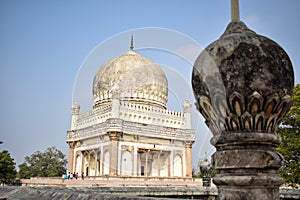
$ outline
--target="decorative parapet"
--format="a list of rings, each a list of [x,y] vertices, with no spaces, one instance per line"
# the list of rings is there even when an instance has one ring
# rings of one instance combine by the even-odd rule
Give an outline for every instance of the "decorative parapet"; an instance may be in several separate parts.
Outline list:
[[[146,124],[151,124],[159,126],[165,126],[175,128],[183,128],[187,129],[192,128],[189,126],[185,126],[185,124],[189,124],[188,121],[190,121],[190,117],[188,117],[189,113],[184,113],[165,109],[149,105],[137,104],[121,101],[119,109],[118,108],[119,113],[118,118],[129,121]],[[101,106],[90,111],[80,114],[77,119],[77,123],[76,129],[81,129],[101,123],[102,123],[111,118],[115,118],[112,113],[112,107],[111,103],[107,103],[105,106]]]
[[[194,135],[195,131],[192,129],[182,129],[153,125],[149,125],[137,123],[130,122],[128,121],[124,121],[123,124],[123,129],[124,133],[149,137],[156,137],[168,139],[174,139],[186,141],[189,140],[194,141],[195,139]]]
[[[85,128],[67,132],[67,142],[81,140],[85,139],[99,136],[104,135],[108,132],[117,131],[121,131],[126,134],[157,138],[173,139],[185,141],[195,141],[194,133],[195,135],[194,130],[190,129],[178,129],[174,128],[143,124],[120,120],[121,119],[113,119],[105,121],[106,122]]]
[[[182,128],[184,124],[184,114],[180,112],[168,110],[148,105],[135,104],[126,102],[120,102],[120,118],[121,118],[127,121],[139,122],[140,123],[150,124],[164,126],[175,128]]]
[[[90,111],[83,113],[78,116],[77,125],[77,129],[80,129],[95,125],[96,124],[98,124],[104,122],[112,116],[111,109],[111,105],[107,105],[107,106],[101,109],[94,109]]]

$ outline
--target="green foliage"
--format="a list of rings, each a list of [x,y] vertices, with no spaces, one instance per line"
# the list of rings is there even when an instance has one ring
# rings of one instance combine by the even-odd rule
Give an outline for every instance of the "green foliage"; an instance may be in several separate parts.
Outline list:
[[[25,159],[24,163],[20,164],[19,167],[19,178],[41,177],[54,177],[61,176],[66,171],[66,167],[67,161],[65,157],[66,157],[62,152],[54,147],[50,147],[44,152],[37,151],[29,157],[30,156],[26,156]]]
[[[12,158],[7,150],[2,150],[4,151],[0,152],[0,183],[3,184],[3,183],[6,184],[11,183],[9,182],[16,178],[16,176],[17,172],[16,172],[14,159]]]
[[[195,178],[201,178],[202,176],[200,170],[197,170],[194,166],[192,169],[192,177]]]
[[[195,168],[197,167],[193,167],[192,170],[192,177],[195,178],[203,178],[203,176],[200,170],[199,171],[199,167]],[[211,176],[212,178],[215,177],[216,173],[217,175],[217,170],[216,169],[212,169]]]
[[[300,86],[299,84],[295,86],[293,95],[292,99],[294,103],[291,109],[283,119],[282,124],[278,130],[278,134],[280,135],[282,142],[280,146],[276,149],[284,156],[285,160],[284,164],[280,170],[279,173],[290,186],[295,186],[300,183]]]

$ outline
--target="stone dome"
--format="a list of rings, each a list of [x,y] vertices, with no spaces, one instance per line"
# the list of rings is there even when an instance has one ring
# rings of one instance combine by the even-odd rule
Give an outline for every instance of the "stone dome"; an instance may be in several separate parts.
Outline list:
[[[120,101],[126,101],[131,103],[155,106],[162,108],[166,108],[166,104],[168,99],[168,85],[166,75],[160,67],[152,61],[138,54],[135,51],[131,50],[130,51],[109,61],[100,67],[94,78],[93,87],[94,107],[98,107],[110,102],[114,96],[118,97]]]

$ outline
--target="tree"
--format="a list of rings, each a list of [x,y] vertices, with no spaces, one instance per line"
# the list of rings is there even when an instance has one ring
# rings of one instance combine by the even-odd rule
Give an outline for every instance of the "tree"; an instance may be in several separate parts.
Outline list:
[[[295,186],[300,183],[300,84],[297,84],[294,89],[294,93],[293,94],[292,99],[294,103],[291,109],[284,118],[281,125],[278,130],[278,133],[281,138],[282,142],[280,146],[276,149],[283,155],[285,160],[283,165],[279,171],[280,175],[284,178],[285,182],[291,186]]]
[[[41,177],[52,177],[61,176],[66,171],[66,167],[67,161],[65,157],[66,157],[62,152],[54,147],[49,147],[51,148],[47,148],[45,152],[42,152],[38,151],[32,154],[30,157],[28,156],[25,157],[25,161],[21,164],[19,166],[19,176],[20,178]]]
[[[17,172],[16,172],[14,159],[12,158],[7,150],[2,150],[4,151],[0,152],[0,183],[3,184],[7,184],[11,181],[16,178],[16,176]]]

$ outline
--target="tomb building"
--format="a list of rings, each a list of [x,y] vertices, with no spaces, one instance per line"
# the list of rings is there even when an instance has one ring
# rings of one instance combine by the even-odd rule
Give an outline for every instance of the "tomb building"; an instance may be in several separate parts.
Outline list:
[[[80,113],[80,105],[75,103],[72,107],[72,119],[71,130],[67,131],[67,142],[69,146],[68,172],[82,173],[86,176],[129,176],[136,177],[140,176],[157,177],[192,177],[192,148],[195,133],[191,126],[191,103],[186,100],[183,104],[183,112],[172,111],[167,109],[168,93],[168,82],[165,73],[157,64],[135,52],[131,40],[131,46],[128,52],[109,61],[101,66],[93,78],[93,107],[89,112]]]

